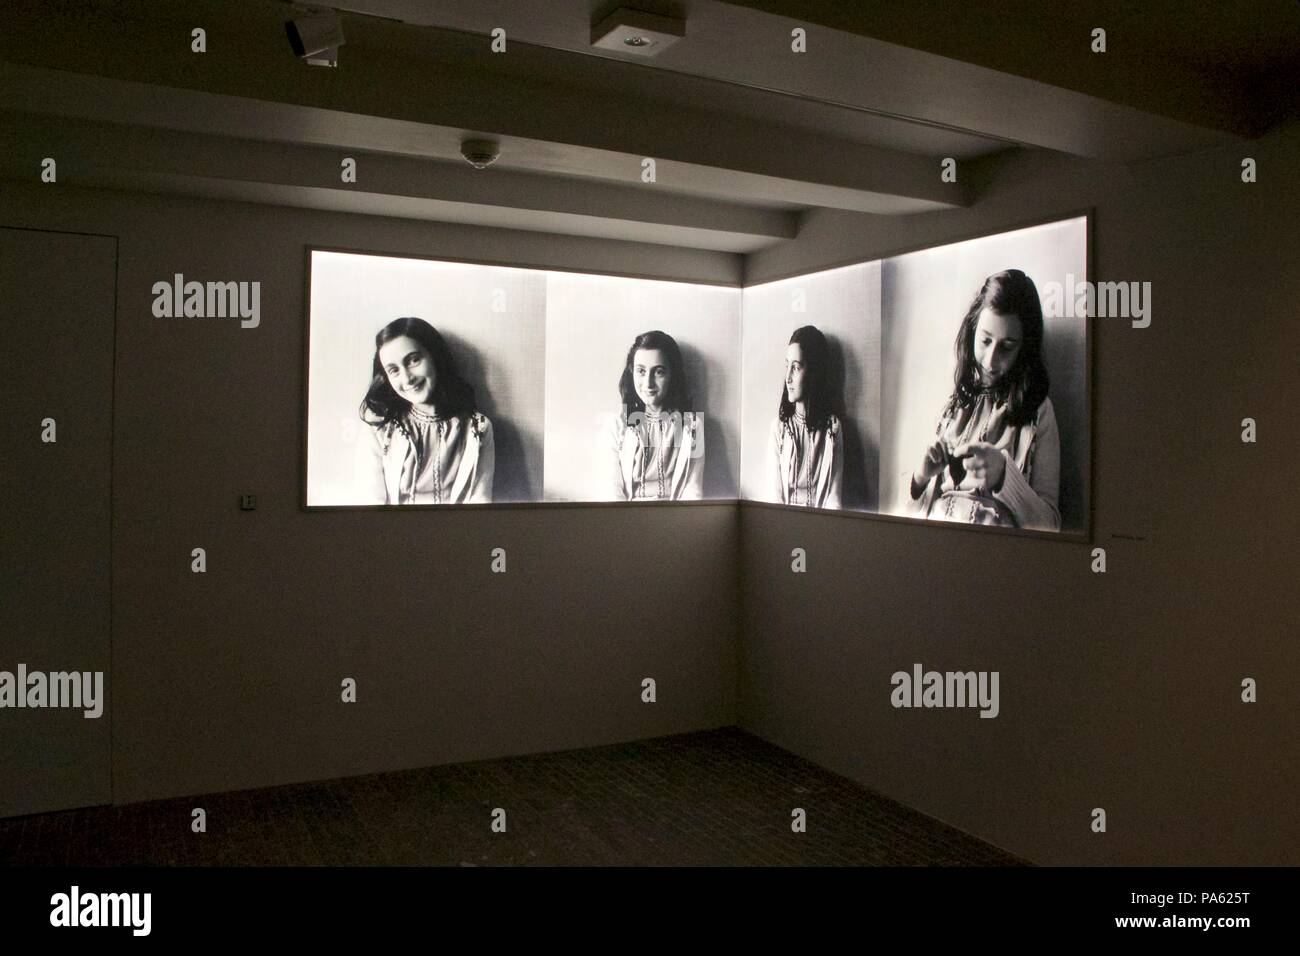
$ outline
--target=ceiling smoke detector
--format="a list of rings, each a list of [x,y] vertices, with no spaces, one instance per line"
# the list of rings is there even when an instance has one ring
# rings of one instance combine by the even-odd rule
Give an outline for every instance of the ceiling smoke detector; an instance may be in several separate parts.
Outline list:
[[[499,144],[492,140],[480,139],[468,139],[461,144],[461,155],[472,165],[477,169],[483,169],[493,164],[499,156]]]
[[[645,57],[654,56],[685,36],[685,20],[653,14],[627,8],[619,8],[591,29],[591,45],[599,49],[622,52]]]

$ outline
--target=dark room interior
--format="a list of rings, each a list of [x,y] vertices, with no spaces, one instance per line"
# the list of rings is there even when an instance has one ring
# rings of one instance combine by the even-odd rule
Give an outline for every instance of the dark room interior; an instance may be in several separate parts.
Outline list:
[[[1300,662],[1293,625],[1300,515],[1286,496],[1299,438],[1300,4],[1014,0],[969,4],[679,0],[510,2],[11,0],[0,33],[0,300],[6,341],[0,693],[0,861],[11,874],[106,867],[721,867],[1290,868],[1300,862]],[[1140,912],[1094,902],[1096,919]]]

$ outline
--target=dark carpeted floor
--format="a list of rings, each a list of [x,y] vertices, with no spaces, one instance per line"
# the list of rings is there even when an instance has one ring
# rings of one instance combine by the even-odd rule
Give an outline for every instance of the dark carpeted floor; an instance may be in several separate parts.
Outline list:
[[[556,866],[755,865],[1024,865],[994,847],[874,793],[735,728],[605,747],[397,772],[257,790],[52,813],[0,821],[0,863],[24,865],[332,866],[337,865],[552,865]],[[206,809],[207,833],[191,832],[191,810]],[[791,810],[807,810],[807,832],[791,832]],[[491,832],[492,811],[506,810],[506,833]]]

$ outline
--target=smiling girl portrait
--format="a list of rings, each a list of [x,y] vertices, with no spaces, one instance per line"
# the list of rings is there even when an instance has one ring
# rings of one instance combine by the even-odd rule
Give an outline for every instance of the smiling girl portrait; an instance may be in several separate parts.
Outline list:
[[[690,500],[703,498],[704,450],[704,429],[702,417],[694,410],[681,351],[674,337],[657,330],[638,334],[629,349],[618,386],[622,409],[610,419],[604,438],[608,496],[616,500]]]
[[[368,503],[396,505],[491,502],[496,452],[491,422],[476,407],[474,389],[461,378],[444,339],[430,324],[420,318],[404,317],[389,323],[376,334],[371,383],[358,411],[368,427],[359,444],[361,482]]]

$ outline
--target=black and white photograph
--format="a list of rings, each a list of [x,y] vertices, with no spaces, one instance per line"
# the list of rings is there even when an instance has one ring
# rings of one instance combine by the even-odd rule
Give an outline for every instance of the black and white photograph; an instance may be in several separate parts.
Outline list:
[[[1087,219],[1080,217],[884,259],[882,270],[882,510],[913,518],[1054,532],[1080,533],[1087,529],[1090,422],[1086,317],[1061,306],[1087,278]]]
[[[743,498],[802,507],[873,511],[877,508],[880,420],[880,261],[876,261],[745,287],[743,302],[744,405]]]
[[[547,284],[546,443],[546,500],[605,501],[671,501],[736,498],[740,459],[740,289],[721,286],[551,272]]]
[[[546,272],[464,263],[311,250],[307,484],[307,506],[465,504],[540,500],[542,474]]]

